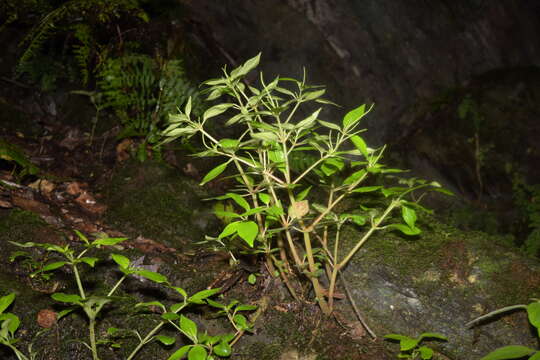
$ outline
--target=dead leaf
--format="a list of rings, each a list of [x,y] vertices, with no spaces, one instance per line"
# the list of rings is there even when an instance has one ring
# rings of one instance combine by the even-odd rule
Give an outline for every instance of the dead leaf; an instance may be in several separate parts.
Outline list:
[[[77,182],[69,182],[66,188],[66,192],[71,195],[73,195],[75,196],[80,194],[83,190],[83,188],[85,188],[88,186],[86,184]]]
[[[60,141],[59,146],[66,148],[71,151],[75,149],[78,146],[82,144],[86,141],[82,132],[77,128],[71,128],[66,132],[66,136]]]
[[[57,314],[55,311],[48,309],[43,309],[38,312],[37,317],[37,322],[40,327],[45,328],[50,328],[54,326],[56,324],[57,320]]]
[[[289,208],[289,216],[294,219],[294,218],[298,218],[299,219],[306,215],[309,211],[309,204],[308,200],[303,200],[298,202],[294,202]]]
[[[182,169],[185,175],[189,176],[196,179],[199,179],[200,175],[198,170],[193,164],[189,162]]]
[[[134,247],[146,253],[155,251],[164,253],[169,252],[175,252],[176,249],[168,247],[151,239],[145,238],[139,235],[132,244]]]
[[[53,183],[45,179],[39,179],[34,182],[28,185],[31,188],[35,190],[40,192],[45,195],[49,195],[55,188],[57,186]]]
[[[0,207],[3,208],[12,208],[13,206],[11,202],[3,200],[0,199]]]
[[[12,195],[12,204],[24,210],[40,214],[46,216],[52,216],[52,215],[47,204],[31,199],[27,199],[16,195]]]
[[[133,142],[133,140],[129,139],[123,139],[116,147],[116,156],[117,162],[122,162],[130,158],[130,152]]]
[[[93,196],[88,193],[89,192],[83,191],[75,200],[75,202],[85,209],[93,213],[100,215],[105,212],[107,208],[106,205],[97,203]]]

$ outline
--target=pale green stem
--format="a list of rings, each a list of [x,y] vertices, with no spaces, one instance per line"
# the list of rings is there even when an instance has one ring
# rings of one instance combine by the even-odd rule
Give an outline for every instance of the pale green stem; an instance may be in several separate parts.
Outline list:
[[[161,327],[167,323],[167,321],[162,321],[158,324],[144,337],[130,354],[126,360],[132,360],[142,347],[152,340],[153,336],[161,329]],[[181,307],[175,311],[174,312],[175,314],[179,312],[184,309],[187,305],[188,304],[183,304],[185,305]]]
[[[304,241],[307,258],[308,260],[309,270],[312,274],[308,277],[312,283],[315,293],[316,299],[322,311],[326,315],[330,315],[332,310],[328,306],[327,301],[325,300],[323,292],[317,277],[314,276],[316,269],[313,257],[313,252],[311,246],[311,242],[310,237],[308,232],[304,232]]]
[[[333,268],[328,291],[328,305],[331,311],[333,308],[333,303],[335,287],[337,277],[338,273],[338,269],[335,265]],[[336,232],[334,248],[334,264],[338,264],[338,251],[340,236],[340,229],[342,224],[338,222]]]
[[[361,183],[367,176],[367,171],[364,175],[355,182],[350,185],[346,192],[340,195],[336,200],[329,204],[329,205],[326,210],[319,215],[310,225],[306,230],[307,231],[311,232],[316,226],[334,207],[346,196],[349,191],[353,189]]]
[[[122,277],[115,285],[110,291],[107,295],[107,297],[109,297],[113,295],[116,290],[120,285],[127,277],[127,275],[123,275]]]
[[[28,360],[28,357],[27,357],[20,351],[14,346],[12,344],[6,343],[2,343],[2,344],[7,346],[12,349],[12,351],[16,354],[17,358],[17,359],[22,360]]]
[[[82,299],[86,299],[86,296],[84,290],[77,267],[75,264],[72,264],[72,269],[73,267],[74,274],[79,291],[80,295]]]
[[[393,200],[382,215],[373,223],[370,229],[362,238],[348,254],[341,262],[337,263],[335,267],[336,271],[338,271],[346,265],[354,255],[369,238],[375,230],[379,229],[379,226],[392,211],[395,208],[400,205],[400,200]]]
[[[92,352],[93,360],[99,360],[97,349],[96,339],[95,334],[95,316],[89,316],[89,333],[91,350]]]

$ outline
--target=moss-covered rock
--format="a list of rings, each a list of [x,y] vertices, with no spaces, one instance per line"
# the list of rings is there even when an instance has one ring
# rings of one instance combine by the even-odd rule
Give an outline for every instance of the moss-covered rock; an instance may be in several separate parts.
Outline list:
[[[447,356],[454,359],[476,359],[502,345],[519,344],[535,347],[536,341],[530,331],[525,313],[514,313],[470,329],[464,328],[466,323],[483,314],[508,305],[528,303],[530,298],[540,296],[540,264],[526,257],[514,248],[505,244],[503,239],[485,233],[460,231],[430,218],[423,221],[425,230],[419,238],[406,239],[391,233],[377,233],[356,256],[344,273],[355,300],[378,334],[399,333],[415,337],[424,331],[435,331],[446,335],[449,339],[448,343],[436,347]],[[351,247],[361,234],[349,227],[343,236]]]

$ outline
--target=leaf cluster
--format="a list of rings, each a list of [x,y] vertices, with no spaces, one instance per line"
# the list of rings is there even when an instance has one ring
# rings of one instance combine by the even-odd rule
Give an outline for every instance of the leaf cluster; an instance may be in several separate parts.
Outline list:
[[[412,338],[404,335],[396,334],[390,334],[383,336],[386,339],[399,342],[400,348],[400,354],[398,354],[398,358],[403,359],[412,359],[410,360],[418,359],[427,360],[432,359],[434,353],[432,349],[424,345],[420,344],[426,340],[440,340],[445,341],[449,340],[445,336],[438,333],[430,332],[424,332],[416,338]]]
[[[226,225],[217,237],[207,237],[207,241],[214,241],[225,247],[239,239],[245,246],[243,250],[253,254],[265,254],[269,270],[276,268],[285,280],[292,260],[294,267],[312,281],[318,302],[326,313],[331,312],[336,276],[374,231],[385,229],[397,230],[407,235],[418,235],[420,231],[416,224],[418,209],[426,210],[417,203],[423,197],[413,198],[415,193],[425,190],[443,191],[437,183],[413,178],[399,179],[393,187],[366,185],[367,179],[401,172],[401,170],[388,168],[381,163],[384,147],[375,149],[368,147],[361,134],[360,122],[374,106],[362,105],[346,113],[339,124],[321,119],[323,106],[336,104],[323,98],[325,88],[306,84],[305,73],[302,80],[278,77],[267,83],[261,73],[258,87],[244,82],[243,78],[259,64],[260,54],[229,72],[225,67],[222,77],[205,81],[206,88],[202,91],[208,101],[224,100],[207,109],[201,116],[194,115],[192,100],[188,100],[182,111],[169,116],[169,125],[162,132],[163,144],[179,138],[184,139],[199,135],[205,150],[193,155],[199,157],[216,157],[223,160],[203,177],[201,186],[231,171],[238,187],[212,200],[229,202],[233,206],[221,206],[215,214],[226,221]],[[386,209],[370,209],[360,203],[359,210],[366,214],[336,214],[335,209],[344,198],[363,193],[378,194],[390,200]],[[366,228],[364,235],[346,256],[339,258],[339,229],[347,221]],[[235,127],[240,135],[235,138],[224,138],[208,124],[220,117],[225,120],[224,127]],[[325,293],[316,278],[325,272],[331,280],[328,295],[329,306],[325,306]],[[384,224],[395,209],[401,209],[402,223]],[[300,115],[299,108],[304,108],[306,103],[321,105],[305,117]],[[328,228],[337,229],[334,249],[329,248]],[[326,193],[322,202],[310,193],[314,186]],[[234,248],[229,248],[231,256],[234,260]],[[304,158],[301,162],[293,159]]]
[[[89,343],[84,343],[91,352],[94,360],[99,360],[98,345],[108,345],[112,347],[122,347],[117,340],[126,336],[135,336],[139,342],[126,359],[133,360],[142,347],[151,342],[157,341],[167,346],[173,345],[177,339],[158,334],[163,325],[169,324],[190,340],[192,344],[183,346],[176,350],[168,359],[181,359],[186,356],[193,360],[211,360],[217,357],[229,357],[232,352],[232,346],[245,332],[251,330],[252,324],[239,312],[252,311],[257,307],[241,304],[235,301],[226,306],[209,298],[219,293],[221,289],[209,289],[200,291],[190,296],[180,287],[172,285],[165,275],[141,267],[124,255],[113,253],[110,257],[116,264],[122,276],[111,288],[107,294],[88,294],[84,286],[78,266],[85,264],[93,268],[100,259],[87,255],[88,251],[106,246],[114,246],[126,240],[126,238],[117,238],[103,237],[91,241],[84,235],[76,230],[76,233],[83,244],[84,250],[78,252],[69,245],[61,246],[53,244],[28,242],[23,244],[13,242],[16,246],[24,248],[39,248],[49,253],[60,255],[61,260],[54,259],[30,274],[30,276],[49,274],[67,266],[71,269],[77,285],[78,293],[70,294],[55,292],[50,296],[56,301],[64,304],[68,307],[57,314],[57,321],[76,310],[82,310],[89,321]],[[181,301],[168,305],[155,301],[137,303],[135,308],[146,309],[157,306],[161,311],[160,321],[143,336],[138,330],[109,328],[107,338],[98,339],[96,335],[96,321],[104,306],[119,300],[115,293],[124,280],[130,276],[142,278],[172,289],[182,297]],[[198,330],[194,322],[180,313],[190,306],[209,305],[219,309],[218,316],[226,316],[235,329],[233,333],[212,336]],[[0,330],[0,343],[10,347],[22,359],[28,359],[13,345],[16,341],[14,334],[20,323],[15,315],[11,314],[0,315],[5,333]],[[0,299],[0,313],[13,301],[14,295]]]

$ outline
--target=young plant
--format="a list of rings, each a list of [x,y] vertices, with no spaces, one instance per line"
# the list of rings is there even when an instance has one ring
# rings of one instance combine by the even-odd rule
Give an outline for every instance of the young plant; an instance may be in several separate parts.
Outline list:
[[[427,339],[434,339],[438,340],[447,341],[447,338],[445,336],[438,333],[426,332],[415,338],[410,337],[398,334],[389,334],[384,336],[384,338],[389,340],[398,341],[400,345],[400,354],[398,354],[398,359],[409,359],[413,360],[418,359],[427,360],[432,359],[434,352],[431,348],[420,344],[422,342]]]
[[[499,309],[477,318],[466,324],[467,328],[473,326],[483,321],[496,315],[516,310],[526,310],[530,324],[536,328],[537,335],[540,339],[540,299],[534,299],[535,301],[527,305],[515,305],[506,307]],[[540,349],[534,349],[524,346],[514,345],[498,348],[482,358],[481,360],[499,360],[528,358],[530,360],[540,360]]]
[[[29,346],[29,356],[25,356],[14,344],[19,340],[14,336],[20,325],[20,319],[15,314],[4,312],[12,303],[15,298],[15,294],[12,293],[0,298],[0,344],[9,347],[15,354],[18,360],[31,360],[35,359],[36,354],[32,352],[31,346]]]
[[[139,341],[138,345],[130,352],[126,360],[132,360],[145,345],[153,341],[158,341],[166,345],[174,344],[175,338],[157,335],[165,324],[171,324],[190,339],[195,340],[194,345],[188,345],[189,354],[192,347],[199,349],[200,345],[209,349],[217,356],[223,357],[231,347],[230,341],[241,337],[243,333],[213,337],[191,337],[192,326],[185,327],[192,321],[183,316],[177,315],[188,306],[206,304],[207,298],[217,294],[221,289],[212,289],[204,290],[190,296],[180,287],[172,286],[164,275],[137,266],[136,262],[132,262],[125,256],[118,254],[111,254],[112,259],[118,266],[118,270],[123,274],[106,295],[100,295],[88,294],[84,287],[78,265],[84,264],[94,267],[98,260],[94,257],[85,256],[89,250],[103,246],[112,246],[126,240],[126,238],[99,238],[91,242],[81,233],[76,231],[77,235],[83,242],[85,249],[78,253],[68,245],[63,247],[53,244],[29,242],[22,244],[12,242],[17,246],[26,248],[39,247],[50,253],[59,254],[64,260],[49,263],[30,274],[31,277],[44,274],[48,274],[65,266],[70,266],[77,285],[78,294],[68,294],[57,292],[51,296],[54,300],[72,306],[58,313],[58,320],[78,308],[84,312],[89,322],[89,344],[82,342],[91,351],[93,360],[99,360],[98,345],[103,344],[110,344],[118,348],[118,343],[104,339],[96,339],[96,327],[97,319],[105,305],[119,299],[113,295],[128,276],[141,277],[151,281],[168,287],[179,293],[184,298],[181,302],[173,304],[167,309],[165,305],[158,301],[138,303],[136,307],[158,306],[162,310],[161,321],[143,336],[137,330],[123,331],[137,337]],[[189,359],[198,360],[211,360],[210,356],[201,357],[202,351],[193,349],[194,355],[189,355]],[[115,338],[121,331],[115,328],[111,328],[107,330],[111,338]],[[172,321],[181,319],[179,327]],[[181,359],[173,354],[169,359]],[[232,322],[235,328],[237,323]]]
[[[243,82],[245,75],[258,66],[260,54],[230,72],[224,69],[222,78],[205,81],[207,100],[213,101],[226,95],[227,100],[211,107],[199,117],[193,116],[191,99],[187,101],[184,110],[170,116],[170,124],[163,132],[163,143],[196,135],[201,137],[204,150],[194,156],[205,157],[218,157],[224,160],[204,176],[201,186],[213,180],[229,169],[237,183],[236,189],[216,198],[233,204],[233,208],[222,207],[215,215],[227,219],[228,223],[217,237],[206,237],[210,241],[253,254],[265,254],[267,267],[271,274],[279,273],[293,295],[297,297],[289,279],[290,273],[302,273],[311,283],[318,303],[325,314],[332,313],[337,276],[374,232],[384,229],[394,229],[409,235],[419,234],[420,230],[416,225],[416,210],[421,208],[414,199],[406,199],[420,190],[440,188],[439,184],[413,179],[389,188],[365,185],[369,178],[383,174],[400,172],[396,169],[389,169],[380,163],[385,148],[370,149],[361,137],[360,120],[372,109],[363,105],[347,113],[339,125],[318,119],[322,108],[318,108],[307,117],[298,119],[300,108],[306,103],[334,104],[321,98],[326,91],[320,87],[307,85],[305,80],[277,77],[267,84],[261,75],[259,88]],[[384,209],[369,209],[359,203],[358,213],[339,215],[334,211],[345,198],[365,193],[378,193],[389,199]],[[342,254],[340,243],[340,227],[346,222],[353,222],[366,230],[350,251]],[[210,130],[209,121],[222,114],[226,115],[225,126],[234,126],[240,133],[236,138],[220,138]],[[400,208],[404,223],[390,223],[391,215]],[[315,187],[326,191],[322,202],[309,192]],[[325,271],[330,281],[328,290],[322,286],[319,278]]]

